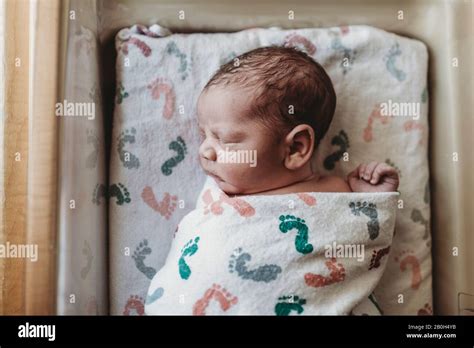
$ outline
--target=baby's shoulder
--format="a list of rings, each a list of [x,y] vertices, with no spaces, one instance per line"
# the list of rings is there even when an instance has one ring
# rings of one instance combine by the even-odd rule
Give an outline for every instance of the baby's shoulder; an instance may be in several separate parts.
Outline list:
[[[352,191],[347,182],[343,179],[339,177],[335,176],[324,176],[320,177],[316,184],[317,186],[315,189],[316,192],[352,192]]]

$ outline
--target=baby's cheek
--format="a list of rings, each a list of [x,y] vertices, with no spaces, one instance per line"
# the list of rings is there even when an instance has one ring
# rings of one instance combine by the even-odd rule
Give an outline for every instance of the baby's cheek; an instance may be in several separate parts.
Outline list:
[[[224,166],[225,174],[223,177],[227,181],[235,186],[241,188],[239,189],[245,190],[253,186],[254,183],[258,180],[258,176],[255,172],[255,168],[250,167],[249,164],[228,164]]]
[[[250,164],[224,164],[223,167],[227,176],[235,180],[239,181],[244,180],[244,181],[252,174],[249,169],[253,169],[248,165]]]

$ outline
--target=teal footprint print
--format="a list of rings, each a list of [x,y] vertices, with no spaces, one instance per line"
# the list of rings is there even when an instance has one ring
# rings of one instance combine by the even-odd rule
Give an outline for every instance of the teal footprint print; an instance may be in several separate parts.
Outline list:
[[[152,249],[148,246],[148,242],[145,238],[136,248],[132,256],[134,260],[136,268],[145,275],[148,279],[152,279],[156,273],[156,270],[152,267],[146,266],[144,262],[147,256],[152,253]]]
[[[187,258],[195,254],[198,250],[198,243],[200,239],[201,238],[197,237],[194,240],[192,239],[186,243],[186,245],[182,248],[181,252],[181,256],[178,261],[179,273],[182,279],[186,280],[189,279],[189,278],[191,274],[191,270],[189,266],[186,261]]]
[[[105,185],[101,184],[96,184],[96,185],[93,192],[92,202],[97,205],[100,205],[102,197],[104,200],[108,198],[107,190]]]
[[[186,54],[182,53],[179,49],[174,41],[170,41],[166,47],[166,52],[171,55],[173,55],[178,58],[180,62],[178,71],[181,75],[181,79],[184,80],[187,78],[187,69],[188,67],[187,58]]]
[[[279,297],[274,309],[276,316],[288,316],[293,311],[300,315],[304,310],[303,306],[306,304],[306,300],[296,295],[290,295],[288,296],[283,296]]]
[[[126,92],[124,87],[121,82],[120,84],[119,82],[116,92],[117,100],[117,104],[121,104],[125,98],[126,98],[129,96],[128,92]]]
[[[387,56],[386,57],[386,67],[390,74],[394,77],[399,81],[403,81],[406,77],[406,73],[396,67],[396,58],[402,54],[398,43],[395,43],[390,49]]]
[[[275,280],[282,271],[281,267],[277,265],[273,264],[266,264],[250,271],[245,263],[251,261],[252,257],[249,253],[243,252],[243,248],[237,248],[231,256],[229,263],[229,273],[237,273],[237,275],[243,279],[248,280],[252,280],[258,282],[263,282],[267,283]]]
[[[297,251],[303,254],[310,254],[313,250],[313,245],[308,242],[308,228],[304,220],[294,216],[290,215],[282,215],[279,217],[280,223],[279,228],[282,233],[286,233],[293,229],[297,229],[297,234],[295,240],[295,246]]]
[[[161,170],[163,174],[167,176],[171,175],[173,171],[172,168],[176,167],[185,157],[187,150],[186,145],[183,139],[179,135],[176,141],[172,141],[167,148],[176,152],[177,154],[176,156],[169,159],[161,166]]]
[[[146,299],[145,304],[148,305],[149,305],[157,300],[162,297],[164,293],[164,289],[162,287],[158,287],[151,295],[149,294],[148,293]]]
[[[130,129],[124,129],[118,137],[117,139],[118,141],[117,151],[120,159],[125,168],[130,169],[135,168],[139,168],[140,164],[139,159],[135,155],[128,151],[124,149],[126,143],[131,144],[135,143],[136,137],[135,139],[136,131],[135,127]]]
[[[130,194],[128,190],[123,184],[119,182],[120,183],[110,185],[109,192],[110,198],[113,197],[117,198],[115,203],[120,206],[131,202]]]
[[[334,32],[330,32],[330,33],[333,37],[331,44],[331,48],[336,51],[342,53],[343,58],[341,61],[340,65],[343,71],[344,76],[349,70],[350,70],[354,63],[356,55],[356,50],[351,49],[343,45],[341,40],[339,34]]]
[[[341,130],[338,135],[333,137],[331,143],[334,146],[338,146],[339,148],[337,151],[327,156],[324,161],[324,166],[326,170],[331,170],[335,168],[335,163],[340,160],[349,147],[349,140],[347,135],[345,131]]]
[[[378,237],[380,228],[379,225],[377,209],[375,204],[366,202],[350,202],[349,206],[353,215],[360,216],[360,213],[362,213],[368,217],[369,221],[367,224],[369,236],[370,239],[373,240]]]

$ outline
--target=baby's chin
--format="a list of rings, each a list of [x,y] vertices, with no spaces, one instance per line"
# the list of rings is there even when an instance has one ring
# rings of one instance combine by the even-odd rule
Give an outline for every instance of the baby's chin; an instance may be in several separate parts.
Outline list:
[[[211,175],[211,176],[221,190],[228,195],[238,195],[245,194],[245,190],[242,188],[234,185],[224,180],[220,177],[217,177],[213,175]]]
[[[242,189],[231,184],[219,178],[213,177],[215,178],[213,178],[221,190],[227,194],[228,195],[236,195],[244,193]]]
[[[232,184],[223,180],[220,178],[213,177],[213,178],[221,190],[225,193],[230,196],[233,195],[246,195],[253,194],[261,192],[261,190],[253,190]]]

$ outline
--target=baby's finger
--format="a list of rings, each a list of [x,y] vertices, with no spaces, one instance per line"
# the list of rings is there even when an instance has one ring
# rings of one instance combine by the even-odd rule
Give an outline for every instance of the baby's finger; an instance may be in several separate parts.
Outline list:
[[[366,166],[364,174],[364,179],[368,181],[371,179],[372,175],[373,172],[376,167],[379,163],[374,161],[372,162],[371,162]]]
[[[379,163],[374,170],[372,176],[370,183],[374,185],[378,183],[383,172],[384,165],[387,165],[384,163]]]
[[[377,173],[379,177],[384,176],[398,177],[398,172],[392,167],[385,163],[380,163],[380,165],[376,168],[375,172]]]

